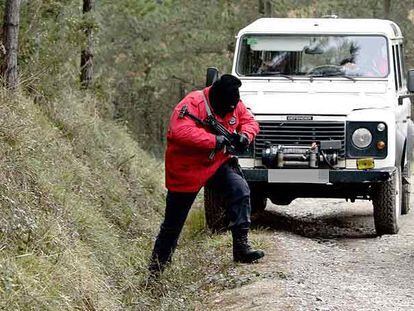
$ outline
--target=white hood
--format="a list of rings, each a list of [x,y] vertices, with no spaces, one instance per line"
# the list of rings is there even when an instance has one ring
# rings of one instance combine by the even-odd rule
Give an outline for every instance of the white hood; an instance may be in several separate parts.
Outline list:
[[[255,114],[285,114],[338,115],[345,116],[356,110],[385,108],[391,106],[386,96],[386,85],[381,83],[377,84],[357,83],[348,84],[342,83],[329,83],[314,85],[295,82],[291,84],[285,84],[273,85],[265,83],[259,83],[249,84],[241,88],[241,98],[248,108]]]

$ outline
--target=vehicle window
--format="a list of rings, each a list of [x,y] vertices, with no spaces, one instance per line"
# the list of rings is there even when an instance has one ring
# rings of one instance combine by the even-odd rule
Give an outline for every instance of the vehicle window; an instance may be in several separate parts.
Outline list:
[[[394,75],[395,85],[395,89],[398,90],[399,84],[399,80],[397,67],[396,58],[397,58],[396,51],[396,46],[394,45],[392,46],[393,62]]]
[[[403,86],[406,80],[407,69],[406,68],[405,55],[404,48],[403,44],[400,44],[399,47],[400,51],[400,55],[401,69]]]
[[[253,76],[266,76],[274,74],[305,76],[309,75],[320,76],[330,76],[342,74],[357,77],[366,77],[383,78],[389,74],[388,59],[387,38],[380,36],[292,36],[270,35],[246,35],[242,37],[236,70],[240,75]]]
[[[397,66],[398,84],[398,88],[401,88],[402,86],[402,80],[401,63],[401,59],[400,50],[399,46],[396,46],[395,51],[396,49],[396,62]]]

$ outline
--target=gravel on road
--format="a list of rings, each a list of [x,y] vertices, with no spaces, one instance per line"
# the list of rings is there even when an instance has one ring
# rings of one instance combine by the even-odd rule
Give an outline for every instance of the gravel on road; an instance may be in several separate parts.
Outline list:
[[[400,233],[395,235],[376,236],[373,221],[373,209],[370,201],[359,201],[352,203],[342,200],[320,199],[297,199],[288,206],[276,206],[269,203],[265,213],[256,219],[256,225],[262,228],[253,234],[253,239],[258,238],[265,241],[267,255],[264,260],[254,265],[238,265],[234,268],[241,274],[254,274],[252,281],[235,288],[226,289],[209,299],[208,308],[214,310],[375,310],[414,310],[414,213],[402,216]]]

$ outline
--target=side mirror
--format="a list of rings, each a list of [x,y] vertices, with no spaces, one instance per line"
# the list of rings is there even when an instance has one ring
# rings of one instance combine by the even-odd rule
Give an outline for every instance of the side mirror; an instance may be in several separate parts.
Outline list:
[[[217,68],[213,67],[209,67],[207,70],[206,77],[206,85],[207,87],[212,85],[219,77],[219,72]]]
[[[407,76],[407,87],[409,91],[409,92],[414,93],[414,70],[412,69],[413,70],[409,70]]]

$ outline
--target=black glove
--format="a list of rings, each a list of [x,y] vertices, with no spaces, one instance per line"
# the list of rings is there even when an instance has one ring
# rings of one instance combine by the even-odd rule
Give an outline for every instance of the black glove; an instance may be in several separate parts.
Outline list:
[[[243,153],[243,152],[247,151],[248,148],[250,144],[250,142],[246,135],[244,133],[240,133],[238,134],[234,134],[233,136],[233,140],[232,142],[235,148],[235,151],[239,153]]]
[[[222,150],[226,147],[228,147],[230,146],[230,142],[225,136],[219,135],[217,136],[216,137],[216,143],[215,150],[217,151]]]

